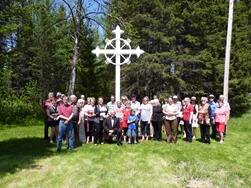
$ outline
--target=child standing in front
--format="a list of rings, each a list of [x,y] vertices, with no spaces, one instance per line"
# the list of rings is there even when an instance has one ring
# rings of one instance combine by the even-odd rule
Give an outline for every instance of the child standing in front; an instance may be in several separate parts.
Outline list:
[[[134,144],[137,144],[136,137],[136,124],[138,120],[138,116],[136,115],[135,114],[135,110],[133,109],[130,110],[130,115],[128,117],[128,129],[127,134],[129,138],[128,140],[128,144],[129,144],[133,143],[131,141],[132,138],[134,138]]]

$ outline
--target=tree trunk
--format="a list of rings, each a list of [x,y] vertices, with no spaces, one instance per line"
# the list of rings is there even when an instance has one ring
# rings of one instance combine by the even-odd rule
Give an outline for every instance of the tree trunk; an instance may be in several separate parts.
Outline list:
[[[80,37],[81,19],[81,14],[82,4],[82,0],[78,0],[77,6],[75,19],[73,19],[75,23],[74,24],[75,29],[74,36],[74,45],[73,58],[71,64],[71,68],[72,68],[69,85],[68,96],[74,94],[75,86],[77,75],[76,67],[79,54],[79,45]]]

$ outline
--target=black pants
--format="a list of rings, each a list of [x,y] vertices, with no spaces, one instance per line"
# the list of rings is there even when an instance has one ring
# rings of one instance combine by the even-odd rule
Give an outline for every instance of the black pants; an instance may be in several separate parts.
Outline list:
[[[213,121],[213,119],[210,119],[210,123],[212,128],[212,138],[216,138],[216,127]]]
[[[200,124],[201,139],[201,141],[205,143],[209,143],[210,145],[210,125],[204,124]]]
[[[44,123],[44,140],[49,140],[49,135],[48,137],[49,130],[48,132],[49,128],[48,118],[49,117],[45,116]]]
[[[188,142],[192,142],[192,138],[193,136],[192,131],[192,127],[190,123],[188,122],[190,121],[184,121],[184,125],[186,134],[186,141]]]
[[[150,136],[150,123],[149,125],[148,121],[141,121],[141,135],[143,136],[148,135],[146,136]]]
[[[90,137],[94,136],[95,128],[95,122],[93,121],[88,121],[89,127],[89,132],[87,132],[87,136],[91,136]]]
[[[154,127],[153,140],[163,141],[162,140],[162,121],[152,121],[153,129]]]
[[[82,142],[80,142],[79,137],[79,128],[78,121],[72,121],[73,127],[73,131],[74,145],[77,146],[81,146]]]
[[[115,138],[117,139],[117,143],[120,143],[122,139],[122,132],[120,130],[116,129],[115,129],[113,134],[118,136]],[[113,136],[109,136],[109,132],[105,131],[104,132],[104,136],[106,143],[111,143],[112,137]]]
[[[94,140],[94,145],[95,143],[96,145],[99,138],[99,142],[100,144],[103,140],[103,129],[102,124],[103,126],[103,121],[98,122],[100,123],[95,123],[95,127]]]

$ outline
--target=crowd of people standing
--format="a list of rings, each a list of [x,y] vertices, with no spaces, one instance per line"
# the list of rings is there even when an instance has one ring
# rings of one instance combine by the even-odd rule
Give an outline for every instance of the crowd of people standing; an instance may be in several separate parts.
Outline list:
[[[180,101],[176,95],[165,98],[162,104],[159,100],[156,95],[152,101],[146,95],[143,99],[141,103],[136,100],[136,95],[132,94],[129,101],[128,96],[122,96],[120,101],[115,101],[115,96],[111,95],[109,103],[105,103],[103,97],[96,99],[92,97],[86,97],[82,94],[78,100],[74,94],[69,97],[58,92],[54,98],[54,93],[50,92],[48,95],[48,99],[43,102],[43,109],[45,116],[44,139],[50,141],[50,143],[57,143],[57,151],[61,150],[63,140],[66,140],[66,145],[69,150],[74,150],[74,147],[82,144],[91,142],[95,145],[107,143],[111,143],[115,138],[119,147],[123,143],[136,144],[140,141],[147,141],[152,138],[152,140],[162,142],[162,132],[166,133],[166,142],[175,144],[177,141],[179,129],[184,139],[188,144],[197,138],[197,129],[199,126],[201,135],[200,141],[206,144],[211,144],[210,138],[215,139],[218,133],[220,138],[220,143],[224,143],[224,136],[226,132],[227,123],[230,115],[230,106],[228,102],[224,100],[224,96],[220,94],[218,102],[215,102],[215,97],[211,94],[207,97],[201,97],[199,101],[194,97],[187,97]],[[49,127],[51,127],[51,133],[49,137],[49,131]]]

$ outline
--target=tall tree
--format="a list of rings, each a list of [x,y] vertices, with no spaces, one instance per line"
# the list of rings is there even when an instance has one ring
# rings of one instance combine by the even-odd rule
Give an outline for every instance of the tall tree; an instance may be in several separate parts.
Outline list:
[[[216,2],[208,0],[188,1],[179,0],[177,1],[170,0],[166,1],[156,0],[151,1],[127,0],[112,0],[108,2],[109,8],[109,14],[114,15],[111,17],[106,17],[111,28],[118,24],[122,23],[121,27],[126,31],[125,34],[131,39],[133,44],[137,44],[146,52],[143,57],[135,61],[132,65],[123,67],[122,72],[122,85],[124,93],[129,94],[133,92],[142,96],[157,94],[161,96],[172,94],[178,94],[182,97],[194,95],[198,96],[207,95],[211,93],[218,95],[222,93],[222,86],[224,71],[224,65],[228,8],[228,3],[222,0]],[[233,50],[237,44],[239,53],[233,53],[232,57],[234,62],[231,62],[233,66],[240,67],[239,62],[244,60],[243,56],[249,57],[250,53],[246,51],[244,47],[238,46],[245,41],[245,47],[249,47],[250,43],[248,29],[249,25],[250,13],[248,9],[250,2],[246,1],[238,1],[235,11],[237,12],[234,16],[234,23],[243,30],[242,37],[233,34]],[[239,110],[247,105],[248,98],[247,94],[251,87],[245,81],[245,84],[240,84],[240,80],[249,81],[250,77],[249,71],[239,70],[242,74],[238,73],[239,76],[242,75],[241,79],[236,79],[237,75],[233,69],[231,70],[230,83],[230,101],[233,105],[233,109]],[[241,101],[235,102],[234,95],[243,92]],[[246,59],[245,67],[249,67],[250,61]],[[239,84],[238,92],[232,83]],[[237,13],[242,11],[242,15]],[[234,41],[238,38],[239,41]],[[114,19],[115,17],[120,19]]]

